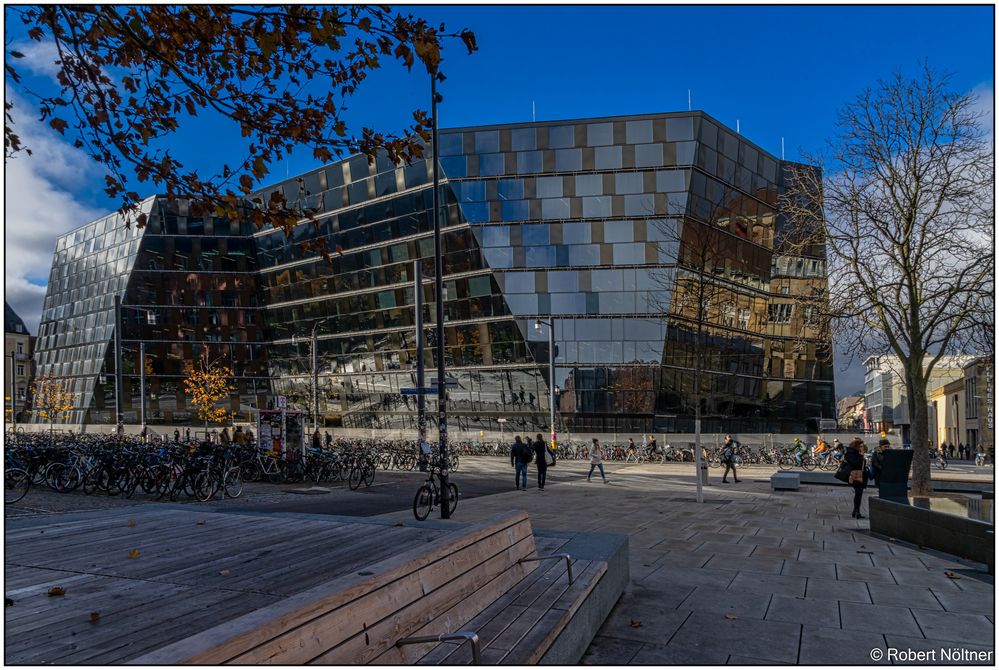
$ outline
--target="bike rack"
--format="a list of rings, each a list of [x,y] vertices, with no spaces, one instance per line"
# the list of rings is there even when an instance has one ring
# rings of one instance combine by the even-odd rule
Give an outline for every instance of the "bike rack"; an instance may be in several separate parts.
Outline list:
[[[441,642],[449,640],[468,640],[471,644],[473,661],[473,665],[481,665],[480,641],[477,633],[470,631],[460,631],[452,633],[443,633],[438,635],[434,635],[411,637],[399,640],[394,644],[397,648],[405,645],[432,642]]]
[[[519,560],[517,563],[532,562],[555,559],[557,560],[566,559],[568,579],[570,585],[574,582],[571,556],[566,553],[561,553],[546,556],[526,557]]]

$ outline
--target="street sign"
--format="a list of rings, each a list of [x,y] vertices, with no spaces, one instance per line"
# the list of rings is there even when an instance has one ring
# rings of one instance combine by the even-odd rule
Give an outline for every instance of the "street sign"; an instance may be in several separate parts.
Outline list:
[[[287,397],[280,395],[276,396],[275,403],[275,407],[278,409],[287,409]]]
[[[399,392],[403,395],[437,395],[437,388],[401,388]]]

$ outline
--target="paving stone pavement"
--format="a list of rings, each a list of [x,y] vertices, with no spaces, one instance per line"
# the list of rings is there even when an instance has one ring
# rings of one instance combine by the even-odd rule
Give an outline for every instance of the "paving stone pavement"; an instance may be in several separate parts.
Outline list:
[[[994,583],[982,565],[870,535],[868,521],[851,519],[852,491],[830,486],[803,486],[800,491],[772,492],[762,474],[744,471],[741,484],[722,485],[716,476],[706,490],[707,503],[688,502],[694,497],[693,472],[656,472],[653,466],[608,465],[610,484],[586,483],[586,464],[562,461],[549,472],[547,490],[514,491],[460,502],[454,519],[467,523],[509,510],[528,510],[535,528],[629,534],[630,584],[582,658],[582,664],[690,665],[889,664],[892,650],[934,651],[933,664],[946,664],[940,649],[994,652]],[[994,665],[994,655],[985,660],[966,659],[962,664]],[[398,519],[412,518],[408,511],[383,516]],[[960,569],[955,580],[944,573]]]

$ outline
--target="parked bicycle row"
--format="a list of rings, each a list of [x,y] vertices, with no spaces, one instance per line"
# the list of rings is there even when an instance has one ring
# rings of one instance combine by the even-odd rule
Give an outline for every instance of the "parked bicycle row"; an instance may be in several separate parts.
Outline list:
[[[39,434],[5,445],[5,502],[12,503],[23,498],[31,486],[43,486],[60,493],[81,490],[85,493],[131,497],[139,493],[162,499],[176,500],[185,497],[206,501],[218,495],[239,497],[244,481],[289,484],[309,481],[319,484],[345,481],[352,490],[373,484],[376,469],[414,470],[421,462],[414,442],[359,440],[339,440],[318,449],[308,448],[305,452],[262,450],[253,445],[223,445],[204,442],[161,442],[154,445],[133,438],[102,435],[51,435]],[[455,451],[449,458],[450,471],[457,470],[460,456]]]

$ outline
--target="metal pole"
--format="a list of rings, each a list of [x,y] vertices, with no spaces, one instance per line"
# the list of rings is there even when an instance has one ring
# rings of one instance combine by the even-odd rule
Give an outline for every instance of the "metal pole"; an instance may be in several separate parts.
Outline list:
[[[145,427],[146,421],[145,414],[145,346],[144,342],[140,342],[140,423],[144,431]]]
[[[422,271],[421,260],[414,260],[415,319],[416,355],[416,364],[417,408],[418,414],[417,423],[419,439],[425,439],[426,421],[426,399],[423,390],[425,386],[424,324],[423,322],[424,302],[422,284]]]
[[[444,355],[444,343],[445,339],[443,301],[443,264],[439,196],[439,172],[438,127],[436,78],[437,74],[436,69],[431,73],[432,119],[433,191],[432,206],[432,214],[434,231],[436,322],[436,354],[437,360],[438,398],[439,453],[442,466],[441,471],[442,498],[441,519],[450,519],[447,462],[447,444],[446,385]]]
[[[551,449],[556,450],[555,404],[555,390],[556,386],[555,371],[554,327],[554,317],[549,323],[549,341],[550,363],[550,407]]]
[[[122,420],[122,410],[123,406],[121,394],[122,382],[122,376],[121,363],[122,349],[121,332],[122,328],[121,311],[121,296],[116,294],[114,298],[114,312],[115,326],[114,330],[115,364],[115,430],[117,434],[117,426]]]
[[[11,352],[11,419],[13,431],[15,438],[17,434],[16,428],[16,399],[17,387],[16,364],[16,349]]]
[[[312,369],[312,387],[313,409],[313,435],[318,429],[318,414],[319,410],[318,393],[318,359],[317,336],[316,329],[320,322],[317,322],[312,329],[311,347]]]

